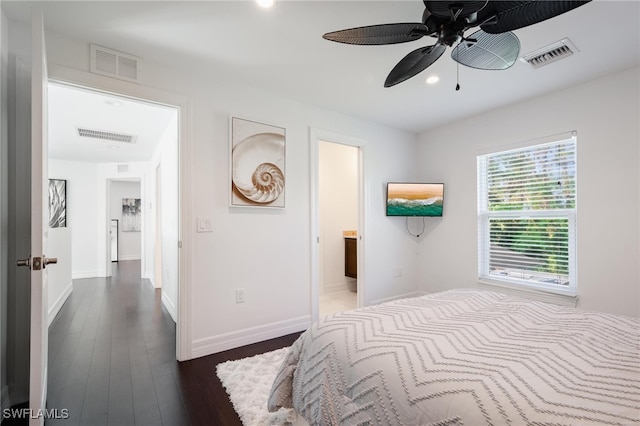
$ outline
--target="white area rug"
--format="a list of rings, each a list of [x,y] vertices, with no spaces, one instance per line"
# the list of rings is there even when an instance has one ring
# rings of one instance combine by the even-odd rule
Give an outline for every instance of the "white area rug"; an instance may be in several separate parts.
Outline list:
[[[216,366],[216,372],[227,392],[234,407],[244,426],[283,425],[290,425],[296,421],[297,414],[292,409],[281,409],[273,414],[267,411],[267,401],[274,380],[278,370],[290,348],[286,347],[274,351],[238,360],[221,363]]]

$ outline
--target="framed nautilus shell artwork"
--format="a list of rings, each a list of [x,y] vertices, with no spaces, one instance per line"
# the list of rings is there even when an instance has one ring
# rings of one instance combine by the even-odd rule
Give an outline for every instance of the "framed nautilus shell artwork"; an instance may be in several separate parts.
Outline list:
[[[239,118],[231,117],[231,206],[285,208],[285,155],[286,133],[284,128]]]

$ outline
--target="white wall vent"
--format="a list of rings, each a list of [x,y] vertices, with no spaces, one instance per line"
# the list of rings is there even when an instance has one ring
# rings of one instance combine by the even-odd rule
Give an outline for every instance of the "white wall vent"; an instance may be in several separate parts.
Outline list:
[[[129,165],[127,164],[118,164],[117,167],[117,172],[120,173],[128,173],[129,171]]]
[[[113,142],[127,143],[132,144],[136,142],[136,136],[122,133],[92,129],[85,128],[81,127],[76,127],[76,130],[79,137],[89,138]]]
[[[536,69],[572,55],[579,51],[575,46],[568,38],[564,38],[564,39],[544,47],[528,54],[524,55],[520,58],[523,62],[529,63],[532,67]]]
[[[138,57],[114,50],[91,44],[91,72],[98,74],[107,76],[132,82],[139,82],[140,66],[141,61]]]

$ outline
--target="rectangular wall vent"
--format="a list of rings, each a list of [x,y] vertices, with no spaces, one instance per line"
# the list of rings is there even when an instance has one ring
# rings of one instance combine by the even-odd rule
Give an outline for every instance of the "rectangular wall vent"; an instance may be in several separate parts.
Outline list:
[[[127,164],[118,164],[117,167],[117,172],[120,173],[128,173],[129,171],[129,165]]]
[[[529,63],[532,67],[536,69],[572,55],[578,52],[578,50],[568,38],[566,38],[544,47],[528,54],[524,55],[520,58],[523,62]]]
[[[91,44],[91,72],[98,74],[107,76],[132,82],[139,82],[140,70],[140,58],[121,52]]]
[[[132,144],[136,142],[136,136],[122,133],[106,131],[77,127],[76,126],[77,133],[79,137],[83,137],[107,141],[124,143],[128,143]]]

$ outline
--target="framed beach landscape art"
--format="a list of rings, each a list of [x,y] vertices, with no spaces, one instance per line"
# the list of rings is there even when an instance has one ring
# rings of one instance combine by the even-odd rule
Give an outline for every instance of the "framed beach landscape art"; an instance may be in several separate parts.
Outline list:
[[[230,150],[231,188],[231,195],[230,202],[231,206],[285,208],[285,155],[286,133],[284,128],[235,117],[231,117],[231,145]]]

